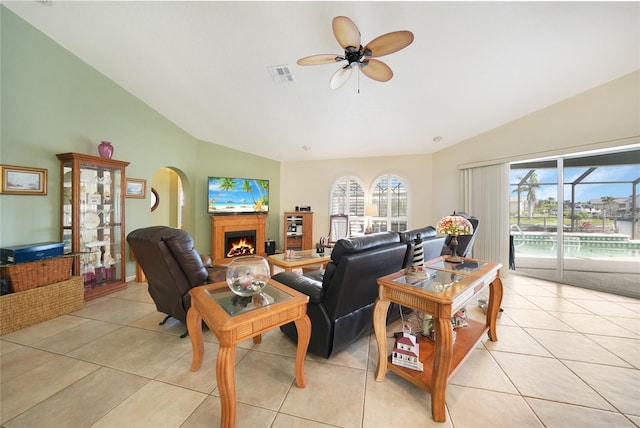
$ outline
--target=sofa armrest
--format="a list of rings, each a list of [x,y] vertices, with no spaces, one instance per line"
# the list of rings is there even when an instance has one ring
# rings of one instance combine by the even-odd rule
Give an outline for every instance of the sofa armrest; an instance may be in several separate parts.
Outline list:
[[[272,279],[309,296],[309,303],[321,303],[324,298],[324,291],[322,287],[322,283],[314,279],[292,272],[282,272],[273,276]]]

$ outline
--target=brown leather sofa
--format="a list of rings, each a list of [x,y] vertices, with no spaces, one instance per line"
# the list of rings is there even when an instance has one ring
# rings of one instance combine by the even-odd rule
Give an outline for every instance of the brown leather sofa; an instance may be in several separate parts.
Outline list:
[[[154,226],[135,230],[128,234],[127,240],[135,256],[147,279],[149,292],[159,312],[167,314],[167,318],[173,317],[186,324],[186,314],[190,306],[190,299],[189,290],[193,287],[208,283],[226,280],[226,266],[210,266],[210,257],[201,255],[195,250],[193,239],[186,231],[166,226]]]
[[[438,256],[445,238],[436,238],[434,231],[423,228],[401,234],[394,232],[385,232],[338,240],[333,248],[330,261],[324,271],[317,271],[302,275],[290,272],[284,272],[274,275],[273,279],[310,296],[307,312],[311,320],[312,328],[311,338],[308,350],[313,354],[327,358],[343,349],[358,339],[371,333],[373,328],[372,321],[373,307],[378,295],[377,278],[398,271],[411,264],[413,253],[413,241],[417,233],[424,233],[423,247],[430,258]],[[294,341],[297,341],[297,332],[294,323],[281,326],[282,331]],[[391,306],[388,321],[398,317],[399,313],[397,306]]]

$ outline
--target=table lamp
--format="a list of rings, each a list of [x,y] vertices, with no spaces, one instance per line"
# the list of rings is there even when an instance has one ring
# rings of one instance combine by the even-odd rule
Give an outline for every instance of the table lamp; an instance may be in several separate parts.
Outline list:
[[[365,208],[365,218],[367,219],[368,225],[365,230],[365,233],[368,234],[373,232],[372,222],[372,218],[373,216],[377,216],[377,206],[374,204],[368,204]]]
[[[452,255],[446,258],[446,261],[452,263],[459,263],[464,260],[458,256],[456,252],[458,243],[457,236],[464,235],[469,235],[473,234],[473,225],[465,218],[456,214],[454,210],[453,215],[449,215],[443,218],[438,222],[436,230],[440,234],[447,234],[451,236]]]

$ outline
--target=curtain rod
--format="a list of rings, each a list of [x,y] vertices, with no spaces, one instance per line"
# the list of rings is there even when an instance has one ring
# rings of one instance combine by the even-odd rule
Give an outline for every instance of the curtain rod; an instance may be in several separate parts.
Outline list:
[[[461,170],[473,168],[513,162],[522,160],[526,160],[560,156],[568,154],[578,154],[574,151],[578,149],[582,152],[601,149],[622,148],[630,148],[636,145],[640,145],[640,135],[582,145],[578,145],[555,149],[528,153],[481,161],[468,163],[457,165],[457,169]]]

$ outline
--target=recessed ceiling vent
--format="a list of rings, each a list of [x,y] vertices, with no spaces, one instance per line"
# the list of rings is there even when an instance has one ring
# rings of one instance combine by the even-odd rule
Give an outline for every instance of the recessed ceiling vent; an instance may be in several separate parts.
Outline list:
[[[290,69],[288,65],[280,65],[276,66],[268,67],[270,73],[272,78],[276,84],[295,83]]]

